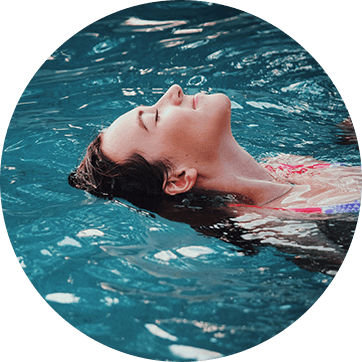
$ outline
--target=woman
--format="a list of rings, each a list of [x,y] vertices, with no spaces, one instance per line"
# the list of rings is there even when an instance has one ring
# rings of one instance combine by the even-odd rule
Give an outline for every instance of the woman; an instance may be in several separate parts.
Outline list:
[[[348,203],[360,198],[360,168],[340,167],[332,169],[330,164],[306,158],[302,160],[296,156],[283,156],[259,164],[235,140],[231,131],[231,102],[225,94],[207,94],[185,95],[179,85],[173,85],[156,104],[150,107],[140,106],[121,116],[93,141],[88,148],[85,157],[75,172],[69,176],[69,183],[73,186],[87,191],[97,196],[109,198],[118,197],[124,198],[138,206],[153,209],[163,198],[188,193],[201,194],[214,193],[235,196],[238,201],[232,201],[231,206],[246,204],[262,207],[291,209],[295,211],[330,205]],[[290,166],[295,160],[299,163]]]

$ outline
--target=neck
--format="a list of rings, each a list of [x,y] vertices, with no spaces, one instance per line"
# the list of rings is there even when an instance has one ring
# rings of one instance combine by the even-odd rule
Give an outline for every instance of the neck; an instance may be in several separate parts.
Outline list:
[[[265,168],[258,163],[254,158],[237,143],[233,137],[231,142],[230,140],[225,146],[221,151],[220,154],[221,155],[220,160],[222,164],[221,167],[228,171],[234,175],[239,177],[248,178],[255,180],[273,181],[274,180],[265,169]]]
[[[228,193],[241,195],[251,200],[253,204],[261,206],[270,202],[280,197],[288,192],[293,187],[288,184],[277,183],[262,166],[255,161],[253,157],[238,144],[233,137],[228,137],[221,143],[217,153],[217,157],[205,164],[203,169],[198,170],[199,175],[195,187],[210,190],[215,190]]]

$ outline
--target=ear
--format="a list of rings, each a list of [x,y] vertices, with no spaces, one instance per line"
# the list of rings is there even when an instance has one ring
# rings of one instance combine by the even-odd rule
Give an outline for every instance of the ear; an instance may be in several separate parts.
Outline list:
[[[186,192],[190,190],[194,185],[196,181],[197,177],[197,170],[193,168],[185,169],[179,170],[173,174],[169,176],[168,180],[164,183],[164,192],[169,195],[174,195]]]

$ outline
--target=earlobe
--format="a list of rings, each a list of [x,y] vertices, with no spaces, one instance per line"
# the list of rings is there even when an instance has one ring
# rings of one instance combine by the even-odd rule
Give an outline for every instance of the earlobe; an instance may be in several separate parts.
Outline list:
[[[193,168],[189,169],[185,169],[171,175],[165,183],[164,188],[164,192],[169,195],[174,195],[187,192],[192,189],[195,184],[197,177],[197,170]]]

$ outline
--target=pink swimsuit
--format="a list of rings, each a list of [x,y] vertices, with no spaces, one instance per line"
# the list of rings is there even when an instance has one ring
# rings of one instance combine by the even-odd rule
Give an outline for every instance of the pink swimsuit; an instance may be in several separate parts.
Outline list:
[[[306,172],[306,171],[318,169],[323,169],[331,167],[341,166],[343,164],[335,164],[327,163],[315,164],[308,166],[302,165],[304,164],[298,165],[294,165],[296,166],[280,163],[278,167],[274,167],[270,165],[266,165],[265,167],[268,171],[273,172],[277,172],[278,169],[287,173],[286,177],[288,177],[288,174],[302,174]]]
[[[359,213],[360,207],[360,200],[356,200],[350,203],[328,206],[316,207],[294,208],[278,208],[262,207],[253,205],[241,204],[232,204],[228,206],[235,207],[247,207],[263,209],[269,209],[286,211],[290,211],[302,213],[334,214],[337,213]],[[282,171],[287,179],[289,175],[298,174],[302,174],[308,171],[313,170],[324,169],[332,167],[336,167],[347,166],[346,164],[340,163],[321,163],[315,164],[308,166],[302,164],[293,166],[294,165],[290,165],[281,163],[276,167],[269,165],[264,166],[268,171],[273,172]]]

